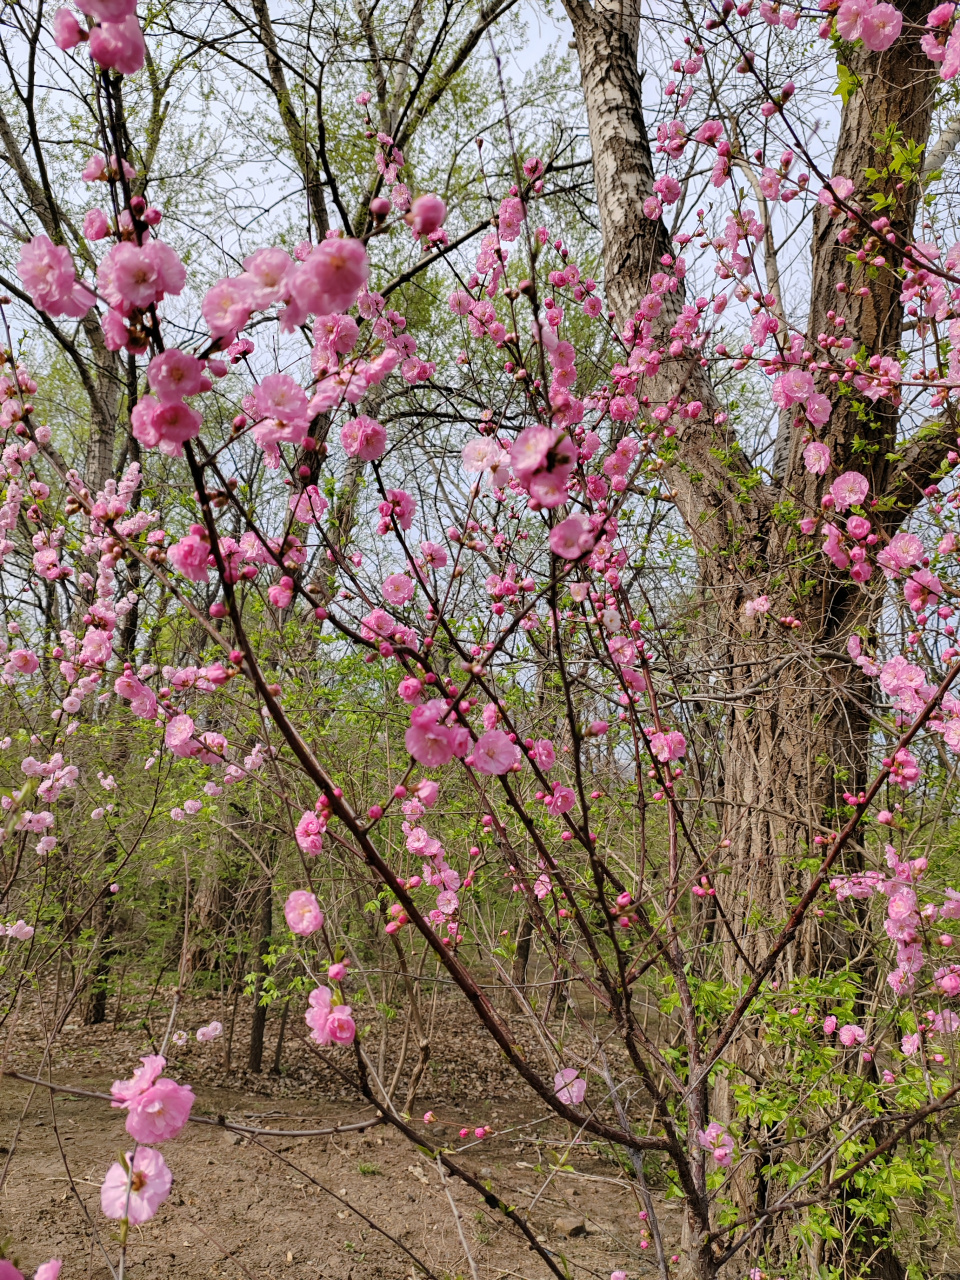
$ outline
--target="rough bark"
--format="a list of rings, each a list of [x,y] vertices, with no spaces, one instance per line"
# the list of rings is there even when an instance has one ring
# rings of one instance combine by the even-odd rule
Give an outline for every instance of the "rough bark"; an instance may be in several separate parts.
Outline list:
[[[747,468],[733,436],[712,423],[714,398],[702,368],[690,357],[664,362],[659,378],[642,386],[653,404],[672,398],[702,398],[708,412],[681,428],[679,462],[665,473],[700,556],[704,619],[717,657],[728,665],[731,708],[725,734],[723,797],[731,825],[735,928],[746,937],[747,918],[775,924],[799,881],[795,865],[815,829],[862,779],[866,762],[867,682],[841,658],[823,657],[824,651],[841,649],[853,625],[869,625],[878,594],[860,591],[823,561],[795,572],[798,544],[795,527],[772,517],[773,503],[789,497],[808,514],[819,510],[821,479],[805,471],[798,446],[802,437],[789,414],[781,427],[790,440],[779,484],[755,486],[748,498],[740,485]],[[629,320],[669,244],[665,225],[642,215],[642,200],[653,192],[653,167],[637,68],[640,8],[633,0],[565,0],[575,31],[588,115],[608,293],[622,323]],[[843,110],[833,171],[852,178],[862,194],[866,169],[885,165],[876,137],[894,123],[905,137],[924,144],[929,136],[935,72],[910,33],[881,55],[859,50],[849,60],[860,85]],[[830,327],[826,311],[838,308],[837,280],[849,286],[842,302],[847,334],[876,354],[896,354],[902,338],[903,313],[896,278],[881,272],[864,299],[853,292],[866,282],[835,240],[837,227],[821,207],[814,225],[809,338]],[[895,451],[897,408],[882,400],[866,428],[833,389],[834,410],[827,437],[840,470],[855,465],[868,475],[874,494],[896,492],[897,501],[885,518],[889,531],[901,523],[917,500],[916,476],[943,456],[936,446],[908,479],[903,464],[886,456]],[[802,642],[778,634],[775,622],[761,623],[756,636],[746,632],[741,604],[766,590],[775,602],[770,615],[792,613],[803,621]],[[901,235],[911,235],[919,192],[916,184],[896,194],[895,176],[873,188],[899,195],[891,223]],[[656,338],[663,343],[684,296],[681,287],[661,314]],[[925,2],[908,6],[904,17],[916,32],[930,6]],[[764,936],[755,931],[751,945],[761,950]],[[815,961],[809,937],[805,967]]]
[[[513,1002],[518,1013],[524,1012],[521,997],[525,995],[526,978],[531,946],[533,930],[533,918],[529,913],[525,913],[521,920],[511,974],[513,984],[520,996],[514,996]]]
[[[861,590],[800,537],[794,523],[774,515],[774,504],[791,501],[806,515],[819,513],[823,480],[806,472],[801,458],[803,432],[790,413],[780,420],[774,483],[743,484],[748,469],[734,436],[714,423],[715,398],[697,357],[663,361],[658,378],[638,388],[655,404],[698,399],[706,406],[698,420],[679,427],[679,461],[664,472],[699,556],[703,642],[713,665],[726,666],[729,709],[724,727],[720,799],[730,845],[718,891],[739,947],[728,941],[724,961],[730,981],[739,982],[765,947],[806,875],[800,865],[814,836],[832,821],[845,790],[856,791],[864,783],[869,743],[869,683],[843,653],[853,627],[869,627],[882,598],[882,588]],[[588,117],[603,246],[605,286],[621,326],[629,322],[670,244],[664,224],[644,217],[641,204],[653,191],[653,166],[638,69],[639,0],[563,0],[574,27]],[[877,136],[895,124],[907,141],[928,142],[936,72],[919,48],[918,34],[931,5],[925,0],[905,6],[904,35],[882,55],[858,49],[847,60],[860,85],[844,106],[832,172],[853,179],[859,199],[868,211],[866,169],[886,167]],[[862,342],[870,354],[897,355],[904,321],[897,279],[888,271],[868,280],[835,239],[838,227],[820,207],[814,220],[808,346],[832,326],[827,311],[842,311],[855,354]],[[896,529],[915,506],[923,484],[945,455],[945,439],[896,451],[898,410],[888,399],[880,402],[865,425],[825,378],[822,387],[835,406],[825,438],[839,470],[856,468],[868,476],[874,496],[893,498],[882,517],[887,533]],[[812,920],[785,958],[785,975],[815,973],[845,958],[845,943]],[[919,193],[917,182],[897,193],[895,176],[871,186],[898,199],[889,214],[895,233],[911,238]],[[684,298],[681,287],[663,308],[654,337],[662,347]],[[885,1280],[903,1274],[895,1257],[884,1245],[866,1273]],[[747,629],[742,603],[766,591],[772,600],[771,613]],[[759,1165],[744,1170],[743,1202],[756,1194]],[[801,619],[800,632],[784,631],[775,620],[786,613]],[[866,283],[871,293],[862,299],[855,291]],[[840,306],[837,281],[848,286]],[[730,1053],[751,1052],[746,1041]]]
[[[261,1003],[262,984],[266,971],[264,956],[268,949],[272,930],[272,883],[266,879],[261,888],[257,946],[256,950],[254,971],[256,975],[253,996],[254,1003],[252,1015],[249,1045],[248,1068],[251,1072],[258,1073],[262,1070],[262,1065],[267,1006]]]

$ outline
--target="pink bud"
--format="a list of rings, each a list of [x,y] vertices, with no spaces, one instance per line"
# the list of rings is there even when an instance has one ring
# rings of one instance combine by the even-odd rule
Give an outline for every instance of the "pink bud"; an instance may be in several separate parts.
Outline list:
[[[424,194],[415,199],[410,210],[412,226],[418,235],[428,235],[442,226],[446,216],[446,207],[442,199],[435,194]]]

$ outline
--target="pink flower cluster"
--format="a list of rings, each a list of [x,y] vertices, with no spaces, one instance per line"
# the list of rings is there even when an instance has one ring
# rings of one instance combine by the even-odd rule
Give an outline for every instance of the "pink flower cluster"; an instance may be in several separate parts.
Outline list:
[[[166,1141],[177,1136],[187,1122],[194,1100],[194,1094],[188,1086],[181,1086],[171,1079],[159,1076],[166,1065],[166,1059],[159,1055],[150,1055],[141,1059],[143,1065],[135,1071],[131,1080],[113,1082],[111,1089],[114,1107],[127,1108],[126,1129],[138,1143],[153,1143]]]
[[[837,32],[843,40],[852,41],[860,38],[866,47],[873,52],[881,52],[889,48],[899,36],[902,28],[903,14],[890,3],[878,3],[874,0],[842,0],[836,19]]]
[[[711,1122],[706,1129],[697,1132],[697,1139],[700,1146],[711,1154],[718,1165],[729,1167],[732,1163],[734,1147],[734,1140],[718,1122]]]
[[[332,1006],[333,993],[328,987],[321,985],[314,989],[309,995],[309,1007],[304,1017],[311,1030],[311,1038],[321,1045],[353,1043],[356,1033],[356,1027],[349,1006],[340,1005]]]
[[[185,399],[210,389],[212,385],[199,360],[191,354],[172,348],[153,358],[148,366],[147,375],[153,394],[139,400],[131,415],[134,436],[147,448],[157,447],[169,456],[181,456],[184,443],[198,435],[202,420],[201,414],[185,403]]]

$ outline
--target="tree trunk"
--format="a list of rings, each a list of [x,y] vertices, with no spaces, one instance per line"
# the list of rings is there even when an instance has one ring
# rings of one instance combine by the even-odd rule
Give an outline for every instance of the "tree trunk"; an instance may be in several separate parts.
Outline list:
[[[278,1077],[281,1073],[282,1054],[290,1005],[289,996],[284,1002],[272,1066],[270,1074]]]
[[[525,913],[521,921],[511,975],[514,986],[521,995],[525,995],[526,976],[530,953],[533,930],[533,919],[529,913]],[[524,1008],[521,999],[515,995],[513,999],[517,1012],[522,1013]]]
[[[758,917],[768,931],[782,922],[787,899],[801,881],[797,862],[820,825],[830,825],[846,788],[854,792],[864,781],[868,746],[868,684],[841,654],[853,626],[869,629],[882,596],[857,587],[820,557],[806,564],[795,524],[772,515],[775,502],[790,499],[807,514],[819,513],[822,479],[806,471],[797,446],[803,435],[785,414],[790,447],[778,446],[785,468],[778,487],[760,486],[746,502],[737,482],[745,465],[734,437],[707,412],[678,430],[681,463],[666,472],[700,559],[704,618],[713,635],[710,648],[729,669],[727,689],[732,706],[724,737],[722,796],[727,813],[736,931]],[[643,216],[642,200],[653,193],[653,167],[637,67],[641,6],[633,0],[564,0],[575,31],[590,132],[608,292],[622,327],[629,322],[670,244],[663,221]],[[849,59],[860,84],[844,106],[833,171],[853,179],[865,206],[866,168],[886,166],[877,135],[898,124],[904,139],[925,143],[929,134],[936,71],[911,33],[880,54],[859,49]],[[851,264],[822,205],[814,225],[809,340],[832,325],[826,312],[837,307],[836,281],[848,285],[842,300],[846,334],[879,354],[896,354],[904,320],[895,276],[871,282],[870,297],[860,298],[860,263]],[[896,446],[897,409],[883,400],[866,428],[833,393],[836,403],[827,435],[837,469],[863,468],[877,497],[894,491],[899,499],[883,517],[887,532],[897,529],[917,499],[917,480],[943,457],[941,443],[907,463],[887,458]],[[653,404],[696,396],[709,408],[717,402],[698,363],[687,358],[662,363],[660,375],[640,386]],[[890,223],[900,234],[912,234],[918,189],[896,192],[897,175],[870,188],[898,198]],[[747,632],[741,605],[766,590],[772,594],[771,614],[756,625],[765,628],[763,667],[754,661],[759,645]],[[684,298],[682,287],[667,296],[653,338],[662,345]],[[776,642],[777,615],[800,616],[802,643]],[[804,972],[821,962],[809,934],[792,960]],[[905,7],[905,21],[916,34],[930,5],[924,0]],[[745,960],[730,946],[731,979],[740,976]],[[754,931],[753,950],[758,955],[770,933]]]
[[[265,880],[261,892],[261,899],[259,923],[259,939],[257,945],[254,970],[256,977],[253,995],[254,1003],[252,1015],[249,1045],[248,1068],[252,1073],[261,1073],[262,1065],[267,1006],[261,1003],[262,987],[262,980],[266,970],[264,956],[268,949],[272,932],[272,882]]]
[[[671,359],[666,352],[676,315],[684,303],[683,284],[665,300],[649,345],[665,350],[658,375],[637,387],[647,422],[654,406],[700,400],[705,408],[696,420],[677,419],[678,462],[663,473],[699,556],[704,649],[712,667],[726,667],[725,695],[730,707],[723,730],[719,800],[723,809],[725,875],[715,885],[730,928],[723,932],[725,977],[739,987],[784,922],[790,901],[809,880],[801,860],[815,851],[814,836],[837,826],[844,812],[843,791],[857,792],[867,779],[870,683],[844,652],[853,628],[868,634],[883,600],[883,584],[859,588],[798,533],[799,516],[818,516],[825,481],[807,471],[801,457],[808,424],[792,413],[780,414],[773,484],[743,483],[749,467],[695,353]],[[563,0],[575,33],[587,111],[603,245],[605,287],[622,332],[630,325],[662,256],[673,250],[664,223],[643,215],[643,200],[653,194],[654,171],[637,64],[641,15],[640,0]],[[896,190],[900,174],[870,182],[866,169],[886,170],[890,128],[898,128],[903,141],[928,142],[937,71],[918,47],[929,0],[904,5],[904,35],[882,54],[855,48],[846,60],[859,85],[843,109],[832,173],[854,180],[854,198],[869,214],[871,192],[894,197],[887,214],[897,235],[912,238],[919,190],[915,182]],[[897,450],[898,409],[891,399],[878,400],[864,423],[824,374],[819,387],[834,403],[830,423],[816,435],[830,446],[835,471],[862,470],[881,505],[876,523],[889,535],[906,519],[949,446],[944,433],[928,444]],[[843,314],[854,355],[863,343],[870,355],[896,355],[902,341],[901,282],[891,270],[868,282],[860,262],[851,263],[835,236],[841,225],[820,205],[814,218],[807,348],[822,351],[821,333],[835,334],[831,312]],[[815,974],[849,959],[845,936],[811,918],[783,958],[784,977]],[[904,1271],[886,1241],[864,1234],[846,1243],[872,1280],[900,1280]],[[736,1198],[750,1210],[765,1196],[761,1159],[741,1166]],[[758,1051],[746,1027],[724,1056],[734,1063]],[[749,627],[742,605],[767,593],[772,607]],[[769,1243],[785,1264],[793,1260],[781,1226]],[[799,631],[787,631],[776,619],[789,613],[802,623]],[[690,1252],[690,1268],[710,1265]],[[798,516],[781,514],[790,503]]]

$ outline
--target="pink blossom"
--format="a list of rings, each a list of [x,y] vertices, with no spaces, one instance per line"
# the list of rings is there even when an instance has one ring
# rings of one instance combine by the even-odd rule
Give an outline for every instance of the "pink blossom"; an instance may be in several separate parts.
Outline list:
[[[815,386],[812,375],[806,371],[797,368],[793,368],[775,381],[772,391],[772,397],[779,407],[786,408],[795,404],[801,403],[814,394]]]
[[[323,315],[348,311],[357,298],[368,277],[369,268],[366,250],[361,241],[345,238],[323,240],[312,252],[300,268],[292,274],[289,283],[290,292],[294,300],[308,313]]]
[[[378,510],[382,518],[380,532],[386,532],[389,527],[389,520],[391,516],[396,519],[397,523],[402,530],[406,531],[410,529],[416,509],[416,501],[404,490],[387,489],[386,494],[386,500],[378,504]]]
[[[292,601],[294,592],[294,580],[285,574],[279,582],[271,585],[268,589],[267,594],[269,603],[274,607],[281,610],[288,608]]]
[[[196,1038],[199,1043],[209,1043],[218,1038],[222,1033],[223,1029],[221,1023],[214,1021],[208,1025],[199,1028],[196,1033]]]
[[[207,291],[201,304],[201,312],[213,338],[233,337],[248,323],[253,306],[252,288],[247,280],[226,278],[220,280]]]
[[[686,740],[682,733],[676,730],[664,732],[656,732],[651,735],[650,740],[651,751],[658,760],[663,763],[682,758],[686,751]]]
[[[364,415],[360,415],[348,421],[341,431],[341,441],[347,454],[365,462],[379,459],[385,450],[387,438],[386,431],[379,422]]]
[[[114,1219],[127,1218],[133,1226],[149,1221],[169,1195],[172,1184],[172,1176],[161,1154],[150,1147],[139,1147],[135,1153],[126,1153],[127,1170],[118,1161],[109,1168],[101,1188],[101,1207],[105,1216]],[[131,1167],[133,1172],[128,1197],[128,1171]]]
[[[384,598],[388,604],[397,607],[403,606],[411,600],[415,591],[415,583],[405,574],[398,573],[388,576],[384,581],[382,587]]]
[[[448,563],[448,556],[445,548],[437,543],[427,540],[420,542],[420,548],[425,564],[437,569],[443,569]]]
[[[831,453],[827,444],[820,444],[819,440],[814,440],[804,448],[804,465],[811,474],[817,476],[826,475],[831,461]]]
[[[316,812],[307,811],[302,814],[295,831],[295,838],[300,849],[305,853],[311,856],[315,856],[322,852],[323,844],[323,834],[326,824],[319,817]]]
[[[28,941],[34,936],[35,930],[32,926],[27,925],[22,919],[18,919],[15,923],[6,927],[6,936],[14,938],[21,941]]]
[[[304,1018],[311,1029],[311,1038],[320,1045],[326,1045],[332,1042],[344,1044],[352,1043],[356,1033],[356,1029],[349,1006],[332,1006],[332,990],[322,985],[314,989],[309,995],[309,1006]]]
[[[170,546],[167,552],[167,558],[170,565],[185,577],[194,582],[206,582],[208,578],[208,560],[210,553],[210,545],[206,538],[206,533],[202,526],[193,525],[189,535]]]
[[[22,246],[17,268],[20,279],[36,306],[53,316],[66,315],[75,318],[83,317],[93,304],[93,295],[77,282],[75,269],[68,248],[56,245],[45,235],[37,235]]]
[[[136,13],[136,0],[77,0],[77,8],[100,23],[118,23],[123,21],[128,17]]]
[[[874,6],[875,0],[843,0],[837,15],[837,30],[842,39],[852,41],[861,37],[863,32],[863,22],[864,18]]]
[[[632,664],[636,656],[636,646],[633,641],[624,636],[615,635],[608,642],[607,647],[614,662],[621,666]]]
[[[408,676],[399,682],[397,690],[398,696],[410,705],[417,705],[422,701],[423,683],[417,677]]]
[[[327,366],[336,367],[338,354],[347,354],[353,350],[359,338],[359,327],[355,319],[348,315],[334,314],[327,316],[317,316],[314,321],[313,330],[315,344],[311,362],[315,373],[326,372]]]
[[[905,791],[920,778],[920,769],[916,760],[906,748],[900,748],[893,757],[893,765],[891,771],[891,779]]]
[[[108,235],[110,231],[110,224],[106,217],[105,212],[100,209],[88,209],[83,216],[83,237],[89,241],[98,241]],[[59,9],[58,13],[67,13],[66,9]]]
[[[114,1108],[124,1106],[153,1086],[166,1065],[166,1059],[160,1055],[149,1055],[141,1058],[142,1066],[136,1069],[129,1080],[115,1081],[111,1087],[112,1104]]]
[[[538,900],[542,900],[546,898],[550,892],[552,887],[552,882],[548,874],[544,873],[538,877],[533,886],[533,891]]]
[[[586,1081],[580,1077],[576,1068],[565,1068],[556,1073],[554,1079],[555,1094],[558,1100],[568,1105],[579,1106],[583,1101],[586,1093],[587,1085]]]
[[[909,608],[916,613],[921,612],[930,602],[938,600],[942,592],[942,584],[937,576],[927,569],[920,569],[912,573],[904,585],[904,595]]]
[[[847,471],[840,475],[831,485],[830,492],[833,497],[837,511],[843,511],[851,506],[861,504],[869,491],[869,482],[861,473],[854,471]]]
[[[549,537],[550,548],[556,556],[569,560],[575,560],[591,549],[596,541],[587,516],[575,514],[562,521],[551,530]]]
[[[40,1265],[33,1280],[58,1280],[63,1263],[60,1259],[54,1258]]]
[[[472,439],[462,448],[462,457],[465,469],[472,473],[490,471],[496,474],[505,473],[510,461],[510,454],[492,439]]]
[[[881,52],[889,48],[899,36],[902,28],[903,14],[890,3],[878,3],[863,15],[861,22],[861,37],[866,47],[874,52]],[[845,4],[852,3],[856,0],[844,0]]]
[[[898,532],[891,540],[889,545],[878,554],[877,559],[887,578],[895,578],[898,573],[916,563],[923,557],[925,549],[922,541],[917,535],[905,532]]]
[[[131,415],[134,436],[147,448],[159,447],[161,451],[169,456],[181,457],[183,444],[198,435],[202,419],[201,414],[181,401],[160,403],[152,396],[145,396],[137,403]]]
[[[431,809],[435,804],[437,800],[439,792],[438,785],[434,780],[422,779],[414,789],[415,794],[420,803],[427,809]]]
[[[146,47],[140,26],[135,13],[116,23],[105,23],[91,30],[88,37],[91,56],[101,68],[114,70],[124,75],[133,75],[142,68],[145,60]]]
[[[286,251],[278,247],[260,249],[243,260],[245,275],[243,279],[247,289],[247,296],[253,309],[262,309],[282,299],[291,272],[295,269],[293,260]]]
[[[405,733],[405,745],[410,754],[421,764],[429,768],[439,767],[448,762],[454,755],[464,756],[469,748],[469,733],[463,726],[448,726],[441,723],[447,709],[441,699],[434,699],[424,705],[412,708],[410,726]]]
[[[866,1033],[862,1028],[855,1024],[846,1024],[841,1026],[838,1033],[838,1037],[841,1043],[846,1047],[851,1047],[855,1044],[861,1044],[865,1042],[866,1038]]]
[[[188,396],[196,395],[201,389],[203,370],[201,363],[195,356],[172,347],[151,360],[147,370],[147,376],[152,390],[161,402],[176,402]]]
[[[743,606],[743,611],[745,616],[748,620],[767,613],[769,611],[771,603],[768,595],[764,594],[753,599],[746,601]]]
[[[199,744],[193,736],[195,727],[193,719],[189,715],[181,714],[172,718],[168,723],[165,730],[165,745],[174,754],[180,757],[187,758],[197,755],[201,748]]]
[[[329,505],[327,499],[320,494],[316,485],[309,485],[301,494],[291,494],[288,505],[294,519],[302,523],[311,524],[319,522]]]
[[[339,1044],[349,1044],[354,1041],[356,1034],[356,1028],[349,1006],[338,1005],[332,1007],[326,1029],[331,1042]]]
[[[849,179],[840,175],[829,178],[829,188],[825,185],[818,194],[818,203],[833,207],[836,199],[847,201],[855,189],[854,183]]]
[[[418,235],[428,235],[443,225],[447,212],[444,201],[437,194],[424,194],[416,198],[410,208],[411,224]]]
[[[823,1026],[823,1030],[826,1035],[832,1035],[836,1030],[838,1023],[838,1019],[833,1015],[829,1015],[824,1021]]]
[[[39,660],[34,652],[19,648],[12,651],[9,656],[7,666],[19,674],[28,675],[34,674],[39,669]]]
[[[654,181],[654,189],[665,205],[672,205],[679,199],[681,192],[681,187],[676,178],[666,175]]]
[[[529,748],[530,756],[542,771],[547,772],[555,765],[556,755],[554,745],[550,739],[539,739]]]
[[[733,1139],[718,1122],[711,1122],[706,1129],[696,1133],[699,1145],[710,1153],[718,1164],[724,1167],[729,1167],[732,1162],[734,1146]]]
[[[127,1132],[139,1143],[157,1143],[176,1137],[186,1124],[194,1101],[194,1094],[188,1086],[182,1086],[168,1078],[161,1078],[151,1087],[129,1101],[126,1125]]]
[[[288,926],[293,933],[302,936],[308,936],[322,928],[325,918],[313,893],[305,890],[294,890],[287,898],[284,909],[285,916]]]
[[[308,414],[308,406],[306,393],[293,378],[283,374],[271,374],[261,380],[253,394],[255,410],[261,419],[274,419],[283,426],[288,427],[302,425],[305,433]]]
[[[520,758],[519,748],[512,742],[506,733],[498,729],[491,729],[478,739],[472,751],[474,767],[480,772],[490,775],[500,775],[509,771]]]
[[[85,39],[86,33],[80,26],[75,16],[69,9],[61,8],[54,13],[53,24],[54,40],[58,48],[65,51],[75,47]]]
[[[940,77],[945,81],[956,77],[960,68],[960,24],[955,24],[947,41],[940,71]]]
[[[919,1033],[915,1033],[911,1035],[903,1035],[901,1042],[901,1050],[904,1055],[911,1056],[917,1052],[920,1046],[921,1041],[921,1037]]]
[[[804,412],[809,422],[815,426],[823,426],[829,421],[832,411],[832,406],[828,397],[821,393],[815,393],[809,397],[804,406]]]
[[[570,788],[555,781],[552,793],[544,798],[544,805],[548,813],[556,817],[568,812],[573,806],[575,802],[575,792]]]
[[[101,261],[98,271],[98,285],[110,305],[124,314],[135,308],[145,308],[169,294],[178,295],[183,289],[186,279],[185,267],[179,257],[171,247],[159,241],[149,239],[142,247],[126,241],[114,245]]]
[[[723,127],[721,121],[708,120],[698,129],[694,135],[694,140],[701,143],[712,145],[723,135]]]

